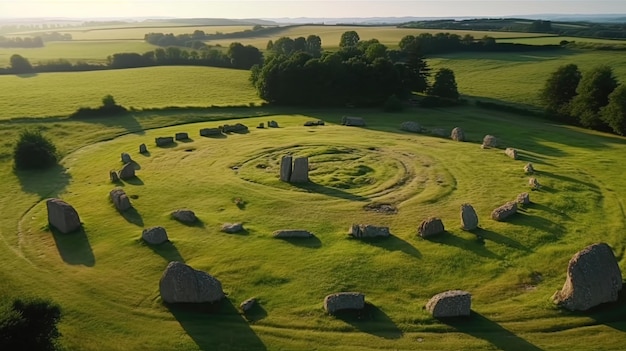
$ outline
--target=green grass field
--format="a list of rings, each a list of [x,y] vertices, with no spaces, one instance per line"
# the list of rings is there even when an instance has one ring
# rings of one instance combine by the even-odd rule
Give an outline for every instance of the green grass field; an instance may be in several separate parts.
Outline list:
[[[544,37],[522,38],[502,38],[496,41],[502,43],[510,42],[531,45],[555,45],[560,44],[561,41],[578,42],[590,43],[609,44],[626,44],[626,40],[615,40],[609,39],[589,38],[571,37],[561,36],[546,36]]]
[[[5,90],[4,97],[0,102],[0,119],[19,117],[40,117],[66,115],[70,114],[80,107],[95,107],[100,105],[102,97],[112,94],[118,103],[129,108],[160,108],[172,106],[184,107],[188,106],[203,107],[211,106],[244,105],[262,102],[248,81],[249,71],[222,69],[207,67],[190,67],[162,66],[136,69],[78,72],[46,73],[30,76],[0,75],[0,84]]]
[[[52,119],[45,123],[24,121],[0,123],[4,144],[0,167],[7,192],[0,205],[2,211],[0,257],[3,264],[1,294],[37,295],[53,299],[63,307],[62,340],[67,349],[250,350],[414,349],[416,345],[428,349],[561,349],[590,344],[602,349],[622,349],[625,329],[623,302],[584,314],[561,312],[550,303],[550,295],[563,284],[568,259],[589,243],[603,241],[611,244],[624,269],[624,184],[621,165],[626,139],[468,107],[439,110],[414,109],[396,115],[367,110],[224,110],[191,115],[148,112],[87,122]],[[158,279],[169,260],[181,260],[220,279],[229,298],[212,314],[165,307],[158,296]],[[19,128],[40,125],[66,155],[59,168],[39,174],[12,171],[9,151]],[[421,309],[431,295],[447,289],[465,289],[473,293],[473,320],[440,323]],[[123,184],[136,209],[124,215],[115,212],[107,196],[112,187],[107,171],[120,167],[119,153],[129,152],[138,165],[137,179]],[[84,233],[62,235],[48,230],[43,198],[59,196],[76,207],[84,224]],[[531,192],[532,204],[503,224],[489,219],[490,210],[528,189],[522,166],[533,161],[543,190]],[[363,291],[370,306],[363,317],[330,317],[321,310],[324,295],[345,290]],[[278,161],[285,153],[310,157],[312,184],[298,187],[277,181]],[[463,126],[470,141],[463,144],[442,138],[399,132],[398,125],[405,120],[416,120],[429,129]],[[239,121],[251,127],[273,118],[282,128],[257,130],[216,139],[199,137],[198,129]],[[351,222],[390,226],[393,236],[387,240],[364,242],[349,239],[346,234]],[[459,228],[459,205],[469,201],[479,214],[484,243]],[[448,232],[434,240],[422,240],[415,234],[418,223],[429,215],[441,217]],[[172,243],[155,248],[139,243],[142,227],[165,225]],[[271,232],[282,228],[304,228],[316,233],[316,239],[301,242],[272,240]],[[502,145],[519,148],[521,160],[508,159],[501,149],[482,150],[478,145],[486,132],[498,136]],[[184,207],[194,210],[203,224],[188,227],[169,219],[169,211]],[[155,148],[153,138],[188,131],[192,139],[169,148]],[[343,114],[362,115],[369,123],[363,130],[335,125]],[[244,236],[219,233],[221,222],[244,221],[247,232]],[[236,311],[238,303],[255,295],[261,304],[247,319]],[[398,214],[388,215],[363,210],[371,202],[397,205]],[[310,119],[326,119],[327,126],[308,129],[301,124]],[[253,112],[270,115],[230,121],[214,119],[250,116]],[[149,156],[136,153],[139,143],[149,144]],[[238,208],[232,199],[243,198],[246,207]],[[197,121],[206,121],[163,128],[157,126]]]

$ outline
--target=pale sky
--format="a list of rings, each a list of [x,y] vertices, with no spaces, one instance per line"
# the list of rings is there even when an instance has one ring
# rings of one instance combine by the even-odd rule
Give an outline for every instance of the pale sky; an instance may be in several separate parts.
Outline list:
[[[626,0],[596,1],[581,0],[557,1],[517,0],[513,1],[505,0],[476,1],[466,0],[447,1],[421,0],[390,1],[334,0],[300,0],[278,1],[254,0],[240,1],[186,0],[110,0],[103,1],[85,0],[0,0],[0,18],[5,17],[145,17],[155,16],[195,18],[268,18],[291,17],[324,17],[328,18],[349,17],[400,17],[407,16],[424,17],[469,16],[500,16],[542,14],[626,14]]]

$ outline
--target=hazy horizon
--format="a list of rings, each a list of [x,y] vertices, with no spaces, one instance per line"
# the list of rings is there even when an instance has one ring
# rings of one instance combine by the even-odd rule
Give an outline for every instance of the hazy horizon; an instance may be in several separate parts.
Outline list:
[[[265,1],[267,0],[223,1],[184,0],[178,1],[138,0],[83,1],[77,0],[0,0],[0,18],[108,18],[158,17],[201,18],[291,18],[306,17],[329,18],[406,17],[421,17],[510,16],[547,14],[564,15],[593,15],[622,14],[626,13],[626,1],[590,1],[586,0],[554,1],[520,0],[514,1],[499,0],[483,1],[458,0],[454,1],[431,1],[417,0],[407,1],[317,0]]]

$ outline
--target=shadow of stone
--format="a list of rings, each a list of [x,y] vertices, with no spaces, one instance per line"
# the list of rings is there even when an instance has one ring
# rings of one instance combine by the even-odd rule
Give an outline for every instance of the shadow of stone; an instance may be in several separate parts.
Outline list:
[[[484,240],[488,240],[509,247],[527,252],[531,252],[532,250],[513,239],[492,231],[484,229],[479,227],[472,231],[470,231],[479,238],[483,238]]]
[[[51,232],[60,255],[63,261],[71,265],[82,265],[92,267],[95,265],[95,258],[88,239],[84,230],[82,227],[74,232],[66,234],[60,232],[52,226],[48,226]]]
[[[623,317],[626,315],[626,288],[622,288],[618,294],[618,300],[614,302],[601,304],[601,305],[594,307],[584,312],[570,312],[573,314],[590,317],[599,324],[603,324],[617,330],[626,333],[626,318]],[[626,287],[626,280],[623,281],[623,286]]]
[[[573,220],[569,215],[563,212],[556,210],[544,205],[532,202],[530,204],[526,205],[527,208],[532,209],[536,209],[538,210],[547,212],[551,214],[560,216],[565,219],[569,220]]]
[[[185,263],[184,259],[174,244],[170,241],[157,245],[153,245],[147,244],[141,237],[138,241],[143,245],[151,249],[155,253],[159,255],[164,258],[166,262],[178,261],[179,262]]]
[[[22,78],[31,78],[39,76],[37,75],[39,74],[34,72],[32,73],[25,73],[15,74],[17,77]]]
[[[556,236],[559,236],[565,232],[565,228],[562,226],[554,222],[542,217],[532,215],[518,211],[518,213],[514,216],[508,222],[513,225],[529,226],[541,231],[548,232]]]
[[[189,223],[177,220],[177,219],[172,216],[170,216],[172,220],[173,220],[176,222],[188,227],[192,227],[205,228],[205,223],[199,218],[195,219],[197,220],[192,223]]]
[[[144,222],[140,213],[133,207],[132,207],[125,211],[121,211],[120,213],[125,219],[127,221],[138,226],[142,227],[144,226]]]
[[[176,141],[174,141],[165,145],[155,145],[155,147],[163,149],[169,149],[174,148],[178,146],[178,142]]]
[[[321,240],[316,236],[310,236],[312,237],[304,238],[275,238],[278,240],[284,241],[296,246],[304,247],[309,248],[319,248],[323,245],[322,244]]]
[[[257,300],[257,301],[251,309],[246,312],[242,313],[243,317],[249,322],[253,323],[257,321],[261,320],[267,317],[268,315],[267,311],[261,306],[260,301]]]
[[[232,350],[243,350],[260,351],[268,349],[263,342],[250,327],[248,322],[244,318],[228,299],[225,299],[220,302],[212,304],[164,304],[176,319],[187,334],[195,342],[199,349],[204,351],[223,350],[227,349]]]
[[[530,162],[534,164],[540,164],[549,166],[553,166],[553,164],[549,163],[538,157],[532,156],[523,152],[518,152],[518,156],[517,160],[523,161],[526,162]]]
[[[362,310],[344,310],[335,312],[334,317],[343,321],[351,325],[355,328],[362,332],[386,339],[398,339],[402,337],[403,333],[398,327],[390,318],[389,316],[373,304],[366,301],[365,306]]]
[[[218,134],[208,135],[202,136],[203,137],[211,139],[222,139],[227,138],[227,135],[222,133]]]
[[[46,198],[55,197],[62,193],[69,184],[72,176],[66,171],[68,170],[60,165],[55,165],[51,167],[43,170],[31,170],[27,171],[23,170],[13,170],[20,183],[22,190],[25,192],[36,194],[42,199]]]
[[[125,179],[124,182],[128,183],[128,184],[140,186],[140,185],[144,185],[144,183],[139,177],[135,176],[135,177],[129,179]]]
[[[422,256],[419,250],[413,246],[408,242],[394,235],[390,235],[389,237],[371,238],[358,239],[349,237],[353,240],[365,243],[366,244],[371,245],[390,251],[400,251],[408,255],[412,256],[416,258],[421,258]]]
[[[134,169],[137,170],[141,170],[141,168],[140,164],[135,161],[136,160],[131,160],[131,164],[132,164]]]
[[[352,201],[358,201],[362,202],[370,200],[368,198],[358,195],[352,194],[336,188],[329,187],[322,185],[310,181],[306,183],[289,183],[293,186],[308,192],[321,194],[326,195],[333,197],[341,198]]]
[[[469,240],[453,235],[446,231],[438,235],[424,239],[426,240],[446,245],[454,246],[461,249],[471,251],[476,254],[483,257],[494,259],[501,259],[500,256],[492,252],[484,247],[484,243],[476,240]]]
[[[177,141],[181,142],[182,143],[190,143],[194,141],[195,140],[191,138],[187,138],[185,139],[178,139]]]
[[[139,154],[145,157],[150,157],[151,155],[150,151],[149,150],[143,153],[141,153]]]
[[[520,350],[529,351],[540,351],[541,349],[533,344],[518,336],[496,323],[476,312],[472,310],[470,317],[458,318],[451,318],[441,319],[440,321],[454,328],[458,331],[489,342],[494,345],[496,349],[506,351],[516,351]]]
[[[126,129],[130,133],[141,135],[145,134],[144,128],[138,121],[134,113],[127,111],[119,111],[116,113],[98,114],[98,116],[74,116],[69,118],[68,121],[79,121],[87,123],[101,124],[107,127],[118,127]]]
[[[562,175],[546,171],[536,171],[536,173],[540,175],[549,177],[558,180],[562,182],[567,182],[574,183],[585,186],[599,193],[601,193],[601,191],[599,187],[595,184],[587,182],[582,181],[577,179]],[[543,190],[544,187],[540,188]]]

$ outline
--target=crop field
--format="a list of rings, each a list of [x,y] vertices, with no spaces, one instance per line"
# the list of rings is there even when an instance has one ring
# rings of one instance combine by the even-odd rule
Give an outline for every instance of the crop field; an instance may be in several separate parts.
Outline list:
[[[4,90],[4,97],[0,102],[0,119],[20,117],[39,117],[69,115],[80,107],[95,107],[100,105],[102,97],[109,94],[114,96],[116,102],[129,108],[160,108],[172,106],[186,107],[191,106],[196,107],[244,105],[262,102],[249,82],[249,71],[222,69],[210,67],[172,66],[161,66],[134,69],[80,72],[47,73],[30,76],[0,75],[0,85]]]
[[[622,162],[626,139],[470,107],[454,109],[412,109],[397,115],[367,110],[256,111],[268,116],[229,120],[213,119],[251,116],[252,110],[235,110],[186,116],[147,112],[88,121],[65,120],[0,122],[2,140],[12,140],[20,128],[41,127],[65,155],[60,167],[42,173],[16,172],[11,169],[10,143],[3,144],[0,171],[7,190],[1,203],[1,295],[30,294],[54,299],[65,311],[60,326],[63,345],[69,349],[107,350],[265,350],[424,349],[515,350],[562,349],[588,345],[607,350],[622,349],[626,324],[623,319],[624,299],[584,314],[561,311],[550,302],[550,296],[562,286],[569,257],[587,245],[599,241],[610,243],[624,270],[625,184]],[[163,305],[157,283],[166,264],[177,259],[220,279],[228,298],[208,313]],[[444,322],[432,318],[422,308],[431,295],[449,289],[464,289],[472,292],[472,319]],[[112,187],[107,172],[121,166],[119,153],[128,151],[136,163],[137,179],[121,183],[135,209],[121,215],[107,199]],[[76,207],[85,230],[65,235],[49,230],[43,198],[60,197]],[[529,189],[522,166],[533,161],[542,190],[529,192],[532,203],[505,223],[489,219],[491,210]],[[323,296],[338,291],[362,291],[369,306],[363,315],[328,316],[322,309]],[[278,181],[279,159],[286,154],[310,157],[310,184],[296,186]],[[428,135],[400,132],[398,125],[405,120],[419,121],[426,129],[463,127],[470,141],[462,143]],[[353,222],[389,226],[393,236],[387,239],[371,241],[350,240],[346,231]],[[211,138],[198,137],[198,129],[237,122],[251,126],[250,133]],[[430,215],[442,218],[447,230],[441,237],[425,240],[415,235],[418,223]],[[475,234],[459,230],[459,206],[470,202],[479,214],[480,228]],[[172,242],[156,247],[147,246],[139,240],[143,227],[164,225]],[[485,133],[496,135],[502,145],[518,148],[520,160],[508,159],[501,149],[481,149],[479,145]],[[270,236],[275,229],[304,228],[316,234],[312,239],[285,241]],[[168,213],[178,208],[192,208],[202,223],[186,227],[170,218]],[[187,131],[191,139],[167,148],[154,147],[154,138]],[[368,123],[367,129],[337,125],[343,114],[361,115]],[[245,234],[226,234],[218,231],[223,222],[244,222]],[[237,305],[253,295],[261,303],[249,315],[240,314]],[[389,214],[366,210],[381,203],[396,207],[397,213]],[[277,129],[252,128],[271,119],[280,123]],[[302,127],[303,121],[325,119],[326,126]],[[147,143],[149,154],[136,153],[139,143]],[[159,128],[200,119],[205,121]]]
[[[609,44],[626,45],[626,40],[617,40],[609,39],[591,38],[571,37],[563,36],[544,36],[546,37],[518,38],[502,38],[496,41],[502,43],[510,42],[531,45],[558,45],[562,41],[577,42],[592,43],[605,44]]]
[[[213,34],[217,32],[226,33],[237,32],[246,30],[250,30],[253,26],[156,26],[152,27],[148,26],[139,26],[141,27],[111,28],[81,29],[61,31],[60,33],[68,33],[72,35],[73,40],[143,40],[145,34],[152,32],[161,33],[173,33],[174,35],[185,34],[190,34],[197,30],[201,30],[208,34]]]

